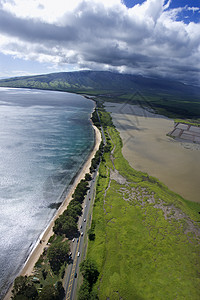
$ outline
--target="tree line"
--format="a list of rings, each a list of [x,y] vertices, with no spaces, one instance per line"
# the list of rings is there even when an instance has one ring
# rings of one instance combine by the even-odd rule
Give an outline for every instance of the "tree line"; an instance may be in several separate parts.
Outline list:
[[[79,236],[78,227],[78,220],[82,213],[82,204],[89,188],[89,182],[92,178],[91,174],[95,171],[100,162],[104,146],[102,141],[99,148],[91,162],[90,173],[85,174],[85,178],[80,181],[75,190],[71,200],[66,210],[55,221],[53,229],[54,235],[50,239],[48,243],[49,245],[47,250],[43,252],[37,264],[41,267],[41,262],[44,262],[45,258],[48,260],[52,272],[60,276],[61,273],[61,281],[63,277],[65,270],[65,264],[70,262],[70,248],[68,240]],[[62,281],[55,282],[57,284],[46,284],[44,287],[41,283],[40,293],[38,293],[37,284],[34,283],[31,276],[20,276],[15,279],[12,292],[12,300],[19,300],[36,299],[43,300],[43,299],[56,300],[63,299],[64,295],[64,290],[62,286]],[[43,268],[42,271],[43,282],[46,279],[48,271]],[[99,125],[96,120],[94,120],[95,126]],[[91,239],[93,234],[91,231],[90,236]],[[93,114],[94,117],[95,112]]]

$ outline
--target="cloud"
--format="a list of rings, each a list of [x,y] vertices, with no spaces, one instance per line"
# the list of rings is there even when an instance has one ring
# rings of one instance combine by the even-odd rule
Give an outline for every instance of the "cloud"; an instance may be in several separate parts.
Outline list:
[[[199,7],[187,7],[187,10],[192,11],[193,11],[193,14],[195,11],[199,11],[200,9]]]
[[[168,0],[168,2],[164,5],[163,9],[165,10],[168,9],[172,1],[173,0]]]
[[[129,9],[119,0],[76,0],[70,1],[70,5],[63,0],[57,0],[55,6],[52,6],[53,1],[41,0],[30,0],[29,5],[23,0],[15,0],[8,2],[2,1],[0,7],[0,52],[29,60],[34,60],[59,66],[67,69],[69,64],[74,65],[78,68],[105,69],[134,73],[150,76],[155,75],[167,76],[197,84],[199,83],[200,65],[199,59],[200,55],[200,25],[192,22],[186,24],[182,21],[177,21],[175,17],[185,8],[169,9],[171,1],[157,0],[147,0],[142,5],[138,4]],[[22,11],[22,3],[26,9]],[[194,8],[187,7],[187,9],[194,10]]]

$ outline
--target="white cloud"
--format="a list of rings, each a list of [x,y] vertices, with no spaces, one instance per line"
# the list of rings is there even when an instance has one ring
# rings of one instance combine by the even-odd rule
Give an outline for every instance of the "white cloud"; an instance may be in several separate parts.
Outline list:
[[[200,9],[199,7],[187,7],[187,10],[192,11],[193,11],[193,14],[195,11],[199,11]]]
[[[163,8],[164,10],[168,9],[172,1],[173,0],[168,0],[166,4],[165,4]]]
[[[177,77],[184,80],[189,78],[198,82],[200,69],[200,24],[191,23],[187,24],[176,20],[178,14],[186,8],[168,9],[171,1],[157,0],[148,0],[129,9],[124,6],[121,0],[58,0],[54,1],[46,0],[13,0],[2,2],[0,8],[0,52],[29,60],[35,60],[59,66],[66,67],[74,65],[75,68],[108,69],[149,75],[158,74]]]
[[[19,17],[26,18],[37,18],[44,21],[49,22],[56,22],[60,18],[61,18],[63,14],[67,13],[71,13],[83,2],[91,4],[91,0],[80,1],[82,0],[58,0],[54,1],[50,0],[14,0],[10,1],[3,1],[2,5],[5,10],[14,14]],[[93,0],[93,5],[97,4],[101,4],[105,7],[111,7],[122,4],[120,0]]]
[[[7,11],[12,13],[18,17],[27,18],[35,18],[48,22],[56,22],[57,19],[66,11],[73,11],[80,1],[78,0],[69,1],[61,0],[52,1],[50,0],[15,0],[11,1],[7,1],[3,3],[3,8]]]

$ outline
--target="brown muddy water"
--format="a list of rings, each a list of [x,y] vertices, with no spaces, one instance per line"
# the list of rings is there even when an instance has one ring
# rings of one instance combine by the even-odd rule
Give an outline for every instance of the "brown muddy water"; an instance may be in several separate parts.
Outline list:
[[[123,147],[122,152],[125,157],[133,168],[147,173],[157,178],[169,187],[173,191],[179,194],[186,199],[191,201],[200,202],[200,145],[181,141],[177,141],[166,135],[168,133],[174,128],[174,121],[165,117],[151,113],[137,106],[111,103],[105,103],[107,111],[111,112],[112,114],[113,121],[123,141]]]

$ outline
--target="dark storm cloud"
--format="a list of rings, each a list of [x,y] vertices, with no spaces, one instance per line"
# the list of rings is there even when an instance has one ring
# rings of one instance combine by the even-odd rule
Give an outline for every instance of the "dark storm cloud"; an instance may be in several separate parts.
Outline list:
[[[47,40],[55,41],[72,40],[76,39],[77,33],[77,28],[70,26],[63,27],[54,25],[53,24],[49,24],[35,20],[30,19],[20,19],[16,17],[11,14],[0,9],[0,32],[9,35],[13,36],[26,41],[37,41],[35,42]]]
[[[200,29],[199,24],[186,24],[174,21],[174,11],[169,11],[165,12],[163,8],[164,1],[160,0],[149,0],[145,2],[144,6],[137,6],[129,10],[123,4],[110,7],[104,6],[100,0],[94,2],[89,0],[85,1],[80,1],[76,8],[72,11],[67,12],[55,22],[51,24],[37,19],[20,18],[0,8],[0,32],[5,36],[15,37],[15,41],[7,42],[7,46],[14,55],[25,56],[26,59],[35,59],[63,65],[66,64],[75,64],[81,67],[95,69],[109,69],[146,75],[158,75],[176,77],[183,80],[191,80],[198,84],[200,67],[199,61],[200,49]]]

